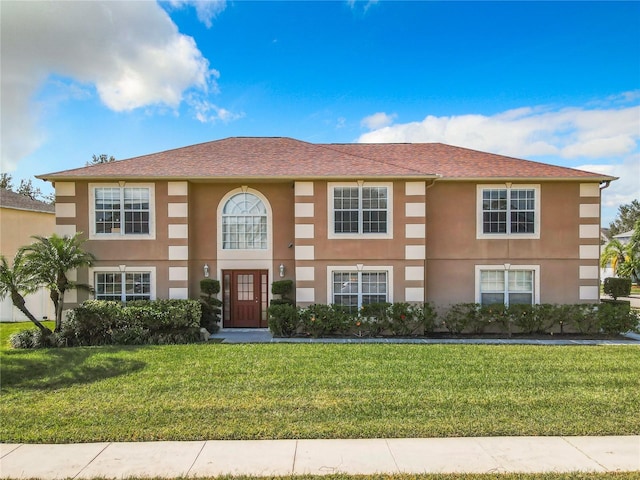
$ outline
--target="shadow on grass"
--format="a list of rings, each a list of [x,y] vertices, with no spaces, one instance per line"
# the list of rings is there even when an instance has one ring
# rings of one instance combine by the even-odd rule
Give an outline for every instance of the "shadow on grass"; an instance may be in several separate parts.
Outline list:
[[[86,384],[135,372],[144,368],[147,363],[137,360],[131,360],[120,357],[116,351],[113,355],[109,355],[103,350],[79,347],[75,348],[49,349],[37,350],[43,354],[36,358],[25,355],[23,351],[2,352],[0,364],[0,376],[3,390],[14,388],[41,390],[45,390],[68,387],[77,384]]]

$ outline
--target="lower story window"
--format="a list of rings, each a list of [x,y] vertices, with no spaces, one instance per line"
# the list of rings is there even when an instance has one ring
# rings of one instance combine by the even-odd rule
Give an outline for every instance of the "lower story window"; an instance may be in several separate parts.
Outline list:
[[[522,270],[514,269],[512,270],[480,270],[480,303],[484,305],[495,304],[531,304],[535,303],[535,294],[536,272],[533,270]]]
[[[151,274],[148,272],[97,272],[95,275],[95,298],[99,300],[109,300],[126,302],[136,300],[151,300]]]
[[[332,281],[333,286],[332,291],[332,298],[334,304],[347,307],[351,310],[355,311],[363,305],[388,301],[388,275],[386,271],[375,271],[365,272],[351,271],[347,272],[339,271],[334,271]]]

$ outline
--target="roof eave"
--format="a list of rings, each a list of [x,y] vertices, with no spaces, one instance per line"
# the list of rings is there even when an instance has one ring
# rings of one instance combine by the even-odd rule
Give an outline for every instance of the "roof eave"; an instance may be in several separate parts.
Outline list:
[[[46,174],[35,176],[41,180],[53,182],[60,181],[116,181],[120,180],[143,181],[183,181],[187,180],[194,181],[254,181],[271,182],[305,180],[330,180],[361,179],[365,178],[372,179],[435,179],[440,181],[513,182],[527,181],[548,182],[570,181],[583,182],[611,182],[619,179],[619,177],[607,176],[583,176],[535,177],[506,176],[494,177],[468,177],[448,176],[437,174],[418,174],[388,175],[357,174],[341,175],[293,175],[271,176],[257,175],[249,176],[245,175],[213,176],[159,176],[125,175],[94,176]]]
[[[577,177],[498,177],[451,177],[443,176],[440,177],[441,181],[470,181],[485,182],[489,181],[502,182],[518,182],[525,181],[530,182],[534,181],[539,182],[558,182],[562,181],[591,182],[611,182],[619,179],[619,177],[603,176]]]

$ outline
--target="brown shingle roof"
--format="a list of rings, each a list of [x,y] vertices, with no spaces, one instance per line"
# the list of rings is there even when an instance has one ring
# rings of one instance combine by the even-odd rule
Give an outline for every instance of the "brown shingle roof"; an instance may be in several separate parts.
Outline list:
[[[30,197],[2,188],[0,188],[0,207],[40,212],[55,213],[55,206],[41,201],[31,199]]]
[[[232,179],[274,178],[417,177],[441,177],[445,179],[520,178],[614,180],[614,177],[466,149],[437,143],[413,144],[314,144],[289,138],[245,137],[233,137],[114,162],[41,175],[37,178],[53,181],[67,179],[124,179],[139,178]]]

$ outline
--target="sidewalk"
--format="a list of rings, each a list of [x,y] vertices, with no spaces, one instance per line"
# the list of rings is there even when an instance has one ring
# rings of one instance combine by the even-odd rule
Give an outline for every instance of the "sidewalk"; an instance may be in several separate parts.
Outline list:
[[[321,475],[337,473],[355,474],[398,473],[422,473],[593,472],[640,471],[640,436],[613,436],[609,437],[510,437],[402,439],[218,441],[106,443],[52,445],[0,444],[0,478],[24,479],[37,478],[44,480],[70,478],[124,478],[135,476],[170,478],[233,475],[269,476],[276,475]]]
[[[443,338],[400,338],[394,337],[374,338],[340,337],[332,338],[288,337],[283,338],[273,337],[268,329],[248,329],[238,328],[236,329],[225,329],[211,335],[209,339],[219,341],[223,343],[330,343],[339,344],[376,343],[399,344],[477,344],[500,345],[508,344],[529,345],[631,345],[640,346],[640,334],[628,333],[623,336],[626,338],[612,339],[596,339],[592,340],[580,339],[550,339],[504,338],[475,338],[465,339]]]

